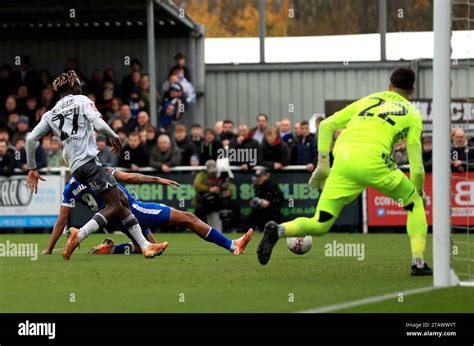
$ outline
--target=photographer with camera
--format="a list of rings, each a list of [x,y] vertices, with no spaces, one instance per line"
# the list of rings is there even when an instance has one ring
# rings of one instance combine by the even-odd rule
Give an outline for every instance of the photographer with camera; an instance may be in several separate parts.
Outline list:
[[[228,208],[227,206],[232,196],[230,186],[230,178],[228,172],[218,172],[217,164],[215,160],[209,160],[205,162],[206,170],[199,172],[196,176],[194,180],[193,186],[196,192],[195,198],[193,200],[192,204],[195,208],[195,215],[199,217],[202,221],[209,223],[213,226],[211,223],[206,221],[210,213],[216,213]],[[221,218],[219,213],[218,221],[220,224]],[[222,229],[221,225],[215,228]]]
[[[264,167],[257,169],[254,179],[254,193],[255,197],[250,201],[251,212],[246,223],[249,227],[251,225],[256,229],[262,230],[267,222],[271,220],[278,222],[280,222],[275,220],[281,220],[281,209],[284,199],[283,194],[277,184],[270,180],[270,173]]]

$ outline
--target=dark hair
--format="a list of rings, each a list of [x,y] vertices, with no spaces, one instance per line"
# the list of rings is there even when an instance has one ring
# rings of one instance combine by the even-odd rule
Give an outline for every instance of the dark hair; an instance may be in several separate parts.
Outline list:
[[[183,68],[177,65],[173,67],[170,71],[170,72],[169,76],[177,74],[179,74],[179,71],[183,70]]]
[[[192,125],[191,128],[201,128],[203,127],[199,124],[196,123]]]
[[[179,52],[175,55],[174,59],[177,60],[179,60],[185,58],[185,55],[183,53]]]
[[[60,74],[53,82],[53,90],[62,93],[66,92],[72,89],[78,78],[77,74],[74,70],[70,70],[68,71]]]
[[[206,128],[204,131],[204,133],[210,132],[211,133],[215,136],[215,132],[214,129],[210,128]]]
[[[300,126],[309,126],[309,122],[305,120],[300,122]]]
[[[415,75],[414,71],[410,68],[403,67],[399,67],[394,70],[391,75],[390,80],[391,84],[395,87],[404,90],[410,90],[413,88],[415,80]]]
[[[227,124],[231,124],[234,125],[233,121],[229,119],[223,121],[223,125]]]
[[[141,66],[141,62],[137,59],[135,58],[131,60],[130,65],[132,65],[137,64]]]
[[[259,117],[262,116],[268,121],[268,116],[265,114],[261,113],[257,115],[256,119],[257,121]]]
[[[135,132],[131,132],[128,136],[129,138],[132,137],[138,137],[140,136],[139,132],[133,131]]]
[[[177,124],[175,127],[174,132],[186,132],[186,126],[185,126],[181,124]]]

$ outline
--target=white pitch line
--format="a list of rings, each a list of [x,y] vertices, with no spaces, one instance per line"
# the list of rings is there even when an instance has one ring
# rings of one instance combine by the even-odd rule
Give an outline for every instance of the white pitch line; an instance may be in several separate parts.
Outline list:
[[[403,297],[410,295],[431,291],[437,289],[437,287],[429,286],[428,287],[424,287],[412,289],[404,291],[397,292],[376,296],[366,298],[343,303],[335,304],[318,308],[301,311],[298,313],[326,313],[346,309],[379,302],[391,299],[395,299],[398,298],[399,294],[403,294]]]

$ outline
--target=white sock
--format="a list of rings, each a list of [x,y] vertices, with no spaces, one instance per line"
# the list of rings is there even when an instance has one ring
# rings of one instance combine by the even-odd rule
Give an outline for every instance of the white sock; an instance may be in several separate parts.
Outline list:
[[[79,242],[81,242],[91,234],[95,232],[99,229],[99,224],[93,219],[90,220],[90,221],[86,223],[83,227],[81,227],[78,234],[78,238]]]
[[[281,225],[278,226],[278,230],[279,236],[280,238],[284,236],[285,232],[285,228]]]
[[[80,242],[86,238],[91,234],[97,231],[102,227],[105,227],[107,224],[107,219],[99,212],[93,216],[91,220],[87,222],[84,226],[80,228],[78,235],[78,238],[79,242]]]
[[[141,249],[146,249],[152,244],[148,241],[147,241],[145,237],[143,236],[142,231],[138,223],[128,228],[128,230],[132,236],[137,242]]]

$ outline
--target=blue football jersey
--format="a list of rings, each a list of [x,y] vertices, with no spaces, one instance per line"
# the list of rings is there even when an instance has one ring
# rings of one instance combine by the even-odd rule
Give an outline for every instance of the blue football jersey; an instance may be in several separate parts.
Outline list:
[[[148,203],[139,201],[122,185],[117,182],[117,185],[127,196],[129,203],[130,209],[139,222],[144,234],[148,233],[150,228],[154,228],[166,225],[170,217],[170,207],[160,203]],[[88,186],[80,183],[72,176],[66,185],[63,192],[62,205],[68,207],[73,208],[77,202],[87,207],[91,212],[95,213],[104,208],[105,204],[100,196],[92,192]],[[128,233],[121,224],[120,220],[117,220],[107,227],[110,230],[120,230],[128,235]],[[114,170],[110,167],[112,175]]]
[[[99,195],[94,194],[88,186],[80,183],[72,176],[69,181],[66,185],[63,192],[62,205],[69,207],[74,207],[75,203],[79,203],[85,206],[92,212],[97,212],[105,207],[105,205],[102,199]],[[125,187],[117,182],[117,186],[126,194],[129,201],[130,205],[136,200]]]

